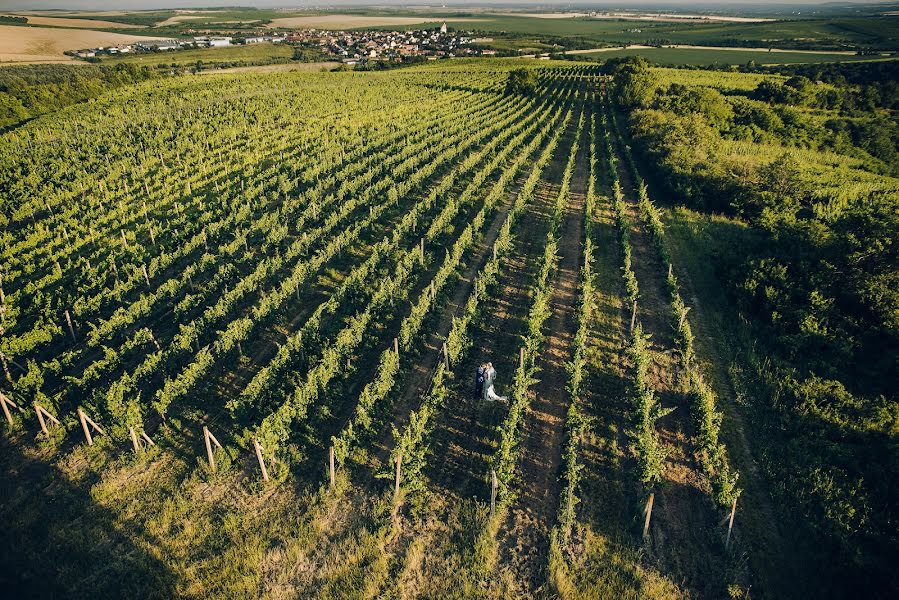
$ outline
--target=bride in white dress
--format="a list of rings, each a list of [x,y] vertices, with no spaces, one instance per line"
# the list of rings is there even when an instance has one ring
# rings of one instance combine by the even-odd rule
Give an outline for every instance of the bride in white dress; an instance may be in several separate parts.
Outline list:
[[[498,395],[495,390],[494,383],[496,376],[496,372],[491,363],[487,363],[487,369],[485,373],[484,390],[484,399],[490,401],[500,401],[504,402],[507,401],[507,397]]]

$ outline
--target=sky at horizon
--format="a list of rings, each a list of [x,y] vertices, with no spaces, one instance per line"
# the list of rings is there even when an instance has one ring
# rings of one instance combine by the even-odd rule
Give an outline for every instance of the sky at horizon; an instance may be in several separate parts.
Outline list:
[[[731,11],[742,9],[756,13],[760,5],[767,8],[802,6],[876,5],[880,4],[893,5],[897,2],[873,2],[869,0],[843,0],[839,2],[823,2],[819,0],[621,0],[606,2],[598,2],[562,0],[542,0],[531,2],[520,0],[447,0],[443,2],[418,2],[407,0],[331,0],[327,2],[296,0],[0,0],[0,10],[135,10],[241,6],[253,6],[261,8],[316,8],[323,9],[355,6],[384,7],[430,7],[438,9],[442,6],[449,8],[497,6],[523,8],[530,6],[535,10],[545,10],[557,7],[571,9],[593,7],[604,9],[628,9],[676,8],[682,11],[694,10],[713,11],[717,9]]]

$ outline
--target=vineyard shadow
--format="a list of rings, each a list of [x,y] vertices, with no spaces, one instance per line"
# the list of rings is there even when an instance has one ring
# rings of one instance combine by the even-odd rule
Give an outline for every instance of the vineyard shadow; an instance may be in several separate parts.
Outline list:
[[[0,540],[0,587],[8,598],[117,598],[121,597],[172,598],[176,591],[176,575],[168,566],[147,551],[146,547],[158,545],[141,531],[127,529],[115,512],[96,503],[91,496],[91,480],[72,481],[67,474],[42,459],[29,456],[14,443],[3,443],[3,459],[0,463],[0,514],[5,530]]]

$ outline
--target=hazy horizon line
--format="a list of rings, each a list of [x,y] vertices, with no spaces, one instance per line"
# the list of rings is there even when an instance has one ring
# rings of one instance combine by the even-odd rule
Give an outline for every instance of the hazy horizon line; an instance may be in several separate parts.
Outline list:
[[[538,3],[523,2],[519,0],[447,0],[443,2],[416,2],[385,0],[332,0],[326,3],[295,0],[224,0],[78,0],[71,1],[51,0],[0,0],[0,10],[7,11],[128,11],[215,8],[240,8],[322,10],[365,8],[403,9],[482,8],[500,7],[508,9],[522,9],[534,12],[544,12],[562,7],[571,10],[601,9],[606,10],[653,10],[657,9],[720,10],[747,10],[755,13],[760,7],[781,9],[817,7],[828,8],[848,7],[859,8],[866,6],[873,8],[899,5],[897,1],[847,0],[838,1],[800,0],[655,0],[629,2],[625,0],[606,2],[574,2],[563,0],[542,0]]]

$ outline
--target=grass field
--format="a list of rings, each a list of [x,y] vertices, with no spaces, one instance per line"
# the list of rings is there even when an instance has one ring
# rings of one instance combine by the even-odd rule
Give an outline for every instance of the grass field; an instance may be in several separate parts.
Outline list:
[[[238,62],[263,63],[273,61],[288,61],[293,55],[293,48],[286,44],[259,43],[255,44],[217,48],[205,48],[152,53],[145,53],[105,56],[101,58],[101,63],[108,64],[129,63],[154,66],[159,65],[187,65],[202,61],[208,64]]]
[[[268,27],[277,28],[306,28],[329,29],[350,29],[403,27],[420,26],[424,24],[438,24],[442,21],[426,16],[413,17],[395,16],[376,16],[345,14],[329,14],[325,15],[298,16],[273,19]],[[482,20],[478,18],[460,18],[453,21],[460,27],[465,27]]]
[[[311,73],[315,72],[328,71],[340,65],[342,63],[329,61],[322,62],[292,62],[284,64],[263,64],[252,66],[244,66],[221,68],[213,70],[203,70],[202,74],[207,75],[237,73],[272,73],[295,72],[302,72]]]
[[[578,57],[586,57],[604,60],[616,57],[631,56],[641,56],[656,64],[665,65],[689,65],[702,66],[725,65],[740,65],[752,61],[758,64],[781,64],[834,62],[868,60],[877,60],[878,57],[841,54],[837,53],[818,53],[779,51],[766,51],[727,49],[679,48],[628,48],[620,49],[601,50],[594,52],[578,53]]]
[[[461,30],[474,29],[480,32],[569,37],[582,43],[641,44],[651,41],[674,44],[725,45],[839,50],[855,48],[874,48],[882,50],[899,50],[899,17],[871,17],[852,19],[810,19],[753,23],[679,23],[586,18],[548,19],[506,15],[475,15],[476,21],[470,22],[447,15],[445,21],[451,26]],[[438,23],[443,19],[435,18],[430,23]]]

